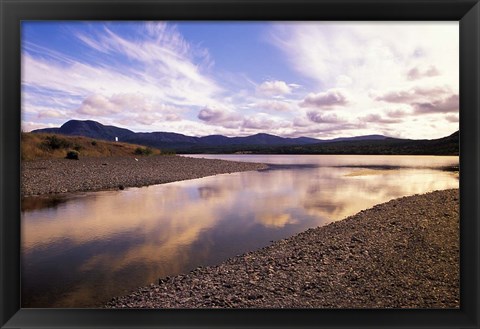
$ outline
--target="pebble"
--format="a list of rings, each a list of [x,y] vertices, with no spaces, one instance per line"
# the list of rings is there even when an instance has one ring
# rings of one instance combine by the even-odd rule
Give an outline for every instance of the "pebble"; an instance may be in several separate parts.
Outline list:
[[[176,277],[161,278],[161,290],[159,284],[143,287],[128,295],[115,298],[106,304],[105,308],[460,308],[459,244],[459,189],[452,189],[396,199],[360,212],[343,220],[321,227],[311,229],[289,238],[274,242],[268,247],[234,257],[216,266],[207,267],[181,275],[182,281]],[[352,257],[352,245],[358,252]],[[412,215],[414,209],[417,215]]]
[[[198,178],[219,174],[245,171],[266,169],[268,166],[264,164],[208,159],[191,158],[182,156],[147,156],[136,160],[132,157],[81,158],[77,162],[66,159],[57,159],[22,161],[21,196],[27,196],[66,193],[74,192],[124,189],[128,187],[137,187]]]

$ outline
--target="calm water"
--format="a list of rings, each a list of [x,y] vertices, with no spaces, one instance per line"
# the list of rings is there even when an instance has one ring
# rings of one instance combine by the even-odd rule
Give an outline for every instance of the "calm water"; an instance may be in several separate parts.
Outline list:
[[[216,264],[230,257],[268,245],[271,241],[287,237],[304,230],[338,220],[374,205],[402,196],[459,186],[458,172],[444,170],[450,166],[458,166],[458,157],[400,156],[341,156],[309,155],[305,156],[217,155],[197,155],[196,157],[217,158],[277,164],[272,170],[226,174],[160,185],[115,191],[79,193],[56,199],[32,198],[22,200],[22,307],[98,307],[115,295],[125,294],[140,286],[155,282],[161,277],[187,272],[195,267]]]

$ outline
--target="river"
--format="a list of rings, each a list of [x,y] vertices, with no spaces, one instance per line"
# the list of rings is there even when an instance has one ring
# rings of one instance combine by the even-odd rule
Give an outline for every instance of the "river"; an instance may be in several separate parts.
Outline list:
[[[162,277],[185,273],[199,266],[215,265],[233,256],[269,245],[271,241],[288,237],[312,227],[320,226],[341,219],[377,204],[399,197],[443,189],[459,187],[458,156],[452,156],[267,155],[192,155],[198,157],[257,162],[272,164],[271,168],[266,170],[226,174],[139,188],[128,188],[122,191],[110,191],[79,193],[53,197],[32,197],[22,200],[21,241],[22,307],[99,307],[114,296],[126,294],[140,286],[155,282]]]

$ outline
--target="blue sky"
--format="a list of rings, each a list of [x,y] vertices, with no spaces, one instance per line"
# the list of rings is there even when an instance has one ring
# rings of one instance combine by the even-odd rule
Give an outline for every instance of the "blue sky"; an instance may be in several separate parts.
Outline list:
[[[402,23],[320,22],[22,22],[22,130],[27,131],[38,128],[59,126],[70,119],[93,120],[138,131],[168,131],[198,136],[217,134],[236,136],[267,133],[288,137],[307,136],[321,138],[375,134],[414,138],[439,138],[458,130],[459,22]]]

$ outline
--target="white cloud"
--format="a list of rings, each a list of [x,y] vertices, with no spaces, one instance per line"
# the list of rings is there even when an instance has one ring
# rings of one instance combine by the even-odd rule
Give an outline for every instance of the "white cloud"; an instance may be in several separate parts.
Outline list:
[[[407,79],[410,80],[416,80],[427,77],[432,77],[440,75],[439,71],[434,65],[430,65],[430,66],[426,68],[422,67],[415,67],[411,69],[407,72]]]
[[[291,83],[287,85],[292,89],[298,89],[302,87],[300,84]]]
[[[83,114],[95,116],[106,115],[104,116],[114,113],[118,113],[121,109],[115,106],[113,102],[112,102],[106,97],[102,95],[91,95],[84,100],[78,110],[77,109],[78,113]]]
[[[374,128],[357,127],[359,133],[375,128],[374,134],[385,128],[395,135],[408,135],[420,138],[437,138],[447,134],[455,129],[455,125],[448,126],[442,125],[443,130],[431,126],[428,114],[459,111],[455,104],[459,88],[459,22],[305,22],[296,24],[284,23],[273,23],[269,39],[289,62],[291,68],[314,83],[303,89],[310,92],[299,105],[305,109],[310,109],[309,117],[322,122],[322,116],[314,109],[348,112],[347,117],[358,120],[359,124],[364,120],[376,123]],[[335,90],[339,89],[348,91],[348,98],[337,97],[332,93],[327,96],[328,90]],[[297,119],[298,130],[308,122]],[[407,116],[410,119],[396,122]],[[385,104],[396,104],[393,108]],[[342,128],[338,125],[339,135]],[[342,106],[333,107],[335,103]],[[310,127],[305,126],[305,132]]]
[[[447,86],[434,86],[430,87],[422,86],[415,86],[411,88],[395,90],[391,91],[387,91],[383,94],[379,95],[372,95],[375,100],[388,102],[393,103],[399,103],[410,104],[414,102],[427,101],[432,101],[439,98],[445,97],[445,95],[449,95],[453,94],[452,89]]]
[[[283,127],[291,126],[291,123],[284,120],[282,120],[277,117],[272,116],[265,113],[260,113],[255,115],[244,118],[242,125],[242,128],[260,130],[263,132],[266,131],[276,130]]]
[[[282,95],[287,94],[291,92],[291,85],[287,85],[287,83],[283,81],[280,81],[277,80],[273,81],[266,81],[259,85],[257,89],[257,91],[261,94],[269,96],[280,95]]]
[[[273,100],[269,100],[265,101],[261,101],[252,105],[261,109],[269,110],[279,112],[286,112],[292,109],[292,105],[288,103],[283,101]]]
[[[399,123],[403,121],[399,118],[384,117],[381,115],[377,113],[372,113],[367,115],[360,118],[360,120],[365,122],[372,123],[381,123],[386,124]]]
[[[77,113],[95,115],[97,116],[102,115],[107,115],[126,111],[140,113],[149,112],[155,109],[163,111],[165,106],[162,104],[154,104],[151,99],[147,96],[139,94],[126,93],[122,94],[115,94],[109,97],[100,94],[90,95],[83,100],[81,106],[77,109]]]
[[[297,128],[296,129],[309,127],[312,126],[312,121],[309,119],[307,114],[305,113],[304,115],[300,115],[294,118],[293,121],[293,127]]]
[[[43,110],[37,110],[37,116],[39,119],[50,118],[67,118],[68,116],[62,111],[50,109],[45,109]]]
[[[27,121],[22,120],[21,127],[22,131],[25,132],[29,132],[33,130],[47,128],[51,128],[56,127],[58,126],[52,123],[41,123],[37,122]]]
[[[449,114],[445,116],[445,118],[448,122],[457,123],[459,122],[459,116],[454,114]]]
[[[459,95],[452,95],[442,99],[424,103],[416,103],[412,104],[414,108],[416,113],[449,113],[454,112],[458,113],[459,107]]]
[[[275,24],[270,36],[273,43],[286,54],[293,68],[305,76],[319,82],[321,86],[330,88],[335,87],[339,77],[344,76],[352,80],[353,87],[366,90],[370,88],[391,87],[401,85],[406,81],[405,67],[427,67],[431,66],[441,68],[442,73],[441,80],[451,83],[454,88],[458,88],[459,42],[458,22],[428,22],[424,23],[408,22],[401,23],[385,22],[303,22],[305,23],[285,24],[279,23]]]
[[[171,105],[152,102],[151,99],[140,94],[115,94],[109,98],[103,95],[91,95],[84,99],[81,105],[76,109],[76,113],[81,116],[86,116],[87,118],[106,117],[119,114],[124,117],[129,117],[134,114],[134,121],[146,125],[152,125],[161,120],[174,121],[181,120],[182,115],[185,111],[182,109]]]
[[[404,90],[391,91],[375,97],[376,100],[407,105],[411,107],[414,111],[414,113],[420,114],[425,113],[434,113],[457,112],[459,111],[459,98],[458,94],[452,92],[450,88],[443,86],[439,87],[428,88],[416,87]]]
[[[352,78],[351,78],[347,76],[342,74],[343,75],[338,76],[336,81],[336,85],[340,87],[345,87],[350,86],[353,82]]]
[[[198,119],[208,123],[217,124],[221,123],[222,124],[226,124],[230,125],[241,120],[241,117],[236,113],[223,108],[205,107],[198,113]]]
[[[391,118],[402,118],[407,116],[411,114],[412,113],[408,111],[400,108],[401,109],[397,109],[389,110],[385,111],[387,116]]]
[[[309,111],[308,113],[307,111],[307,116],[310,121],[317,123],[344,123],[346,120],[343,118],[334,113],[327,113],[327,114],[319,112],[313,111]]]
[[[331,89],[327,91],[315,94],[313,93],[308,94],[303,101],[299,104],[301,107],[322,108],[326,109],[331,108],[335,106],[343,106],[349,103],[346,95],[344,91],[337,89]]]

